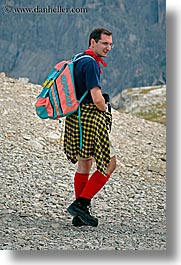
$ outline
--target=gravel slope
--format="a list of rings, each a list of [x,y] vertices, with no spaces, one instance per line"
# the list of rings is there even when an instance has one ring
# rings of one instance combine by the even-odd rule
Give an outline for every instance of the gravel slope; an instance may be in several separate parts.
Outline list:
[[[0,126],[0,236],[0,249],[17,250],[23,249],[28,250],[52,249],[56,250],[60,249],[69,250],[75,249],[84,250],[166,250],[166,127],[160,124],[146,121],[117,111],[113,111],[113,125],[111,137],[117,153],[117,169],[103,189],[97,194],[92,203],[93,214],[99,218],[99,224],[97,228],[89,227],[74,228],[71,223],[71,216],[65,210],[74,198],[73,189],[73,178],[76,166],[68,163],[63,153],[62,144],[59,140],[63,124],[58,125],[57,121],[43,121],[36,116],[34,106],[36,97],[40,90],[40,86],[29,84],[26,79],[14,79],[6,77],[2,72],[0,78],[1,91]]]

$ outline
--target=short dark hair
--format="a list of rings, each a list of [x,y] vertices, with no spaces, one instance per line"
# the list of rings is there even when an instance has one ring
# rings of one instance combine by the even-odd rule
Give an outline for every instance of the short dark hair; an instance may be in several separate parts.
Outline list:
[[[91,44],[91,39],[94,39],[97,43],[101,38],[101,34],[104,34],[109,36],[113,35],[111,34],[113,33],[108,30],[104,28],[95,28],[91,33],[89,39],[89,47]]]

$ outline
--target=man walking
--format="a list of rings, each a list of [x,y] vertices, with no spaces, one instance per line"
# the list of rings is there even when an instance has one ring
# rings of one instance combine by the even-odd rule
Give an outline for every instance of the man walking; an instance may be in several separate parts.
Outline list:
[[[116,166],[116,161],[114,149],[109,140],[109,134],[108,129],[112,121],[111,113],[106,111],[107,109],[107,103],[101,89],[100,75],[102,71],[100,67],[100,63],[102,63],[104,67],[106,64],[101,57],[106,57],[109,52],[113,47],[112,38],[112,33],[106,29],[102,28],[96,28],[91,33],[89,39],[89,48],[83,53],[90,55],[75,62],[74,75],[77,98],[80,99],[87,89],[88,92],[81,104],[81,114],[82,146],[80,149],[80,134],[78,120],[78,112],[74,113],[66,118],[65,124],[64,147],[64,151],[68,159],[75,163],[78,161],[78,166],[74,178],[75,201],[67,208],[68,212],[73,216],[73,225],[76,226],[88,225],[96,227],[98,224],[98,219],[90,214],[88,208],[93,198],[102,188],[105,185]],[[93,160],[94,157],[97,169],[91,176],[89,176]]]

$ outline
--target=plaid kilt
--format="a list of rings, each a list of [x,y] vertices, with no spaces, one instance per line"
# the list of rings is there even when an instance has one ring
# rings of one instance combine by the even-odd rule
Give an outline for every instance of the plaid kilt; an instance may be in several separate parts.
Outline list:
[[[103,174],[105,174],[108,165],[110,161],[110,147],[109,140],[108,127],[112,121],[112,116],[110,112],[103,112],[99,111],[95,105],[91,103],[92,104],[81,104],[81,115],[82,137],[82,150],[80,150],[80,139],[78,119],[78,113],[76,112],[67,117],[65,121],[64,146],[64,151],[68,159],[74,164],[78,161],[78,157],[87,158],[94,157],[96,164],[97,169]]]

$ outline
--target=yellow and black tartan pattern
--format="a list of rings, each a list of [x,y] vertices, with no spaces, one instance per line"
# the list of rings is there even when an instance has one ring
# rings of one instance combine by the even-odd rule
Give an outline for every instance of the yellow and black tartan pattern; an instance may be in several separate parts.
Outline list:
[[[82,150],[80,150],[80,136],[78,120],[78,112],[76,112],[67,117],[65,121],[64,146],[64,151],[66,155],[68,160],[75,164],[79,159],[76,157],[87,158],[94,157],[96,164],[97,169],[103,174],[105,175],[108,164],[110,161],[110,149],[108,129],[109,126],[112,121],[112,116],[110,112],[102,112],[98,110],[94,104],[81,104],[81,115],[82,137]]]

